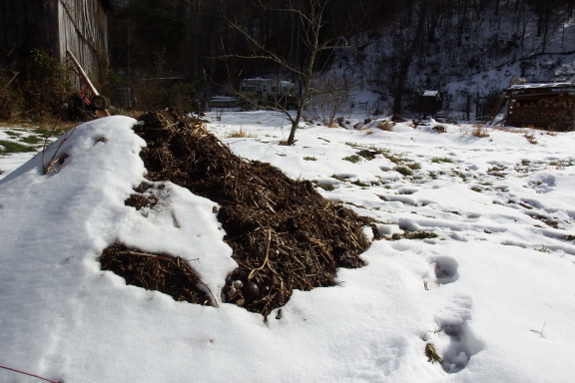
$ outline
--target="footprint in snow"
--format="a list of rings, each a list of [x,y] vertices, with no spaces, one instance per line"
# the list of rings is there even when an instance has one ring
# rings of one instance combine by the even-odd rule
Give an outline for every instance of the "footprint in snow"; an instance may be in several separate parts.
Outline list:
[[[439,327],[444,338],[448,343],[445,348],[442,356],[442,368],[449,373],[456,373],[462,371],[467,365],[471,357],[482,351],[484,347],[484,343],[475,337],[468,323],[471,318],[473,310],[471,298],[469,296],[461,295],[456,297],[435,317],[435,322]]]
[[[452,258],[448,257],[439,257],[435,259],[434,265],[434,273],[438,283],[441,284],[448,284],[456,281],[459,277],[457,270],[458,268],[458,264],[456,260]]]

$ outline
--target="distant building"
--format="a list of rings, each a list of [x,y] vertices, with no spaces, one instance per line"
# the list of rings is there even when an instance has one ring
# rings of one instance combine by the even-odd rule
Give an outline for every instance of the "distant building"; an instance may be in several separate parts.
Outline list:
[[[258,78],[243,79],[239,86],[239,93],[245,98],[256,104],[256,105],[268,103],[279,103],[286,108],[291,101],[295,86],[293,83],[286,81]]]
[[[96,77],[98,73],[106,73],[106,60],[103,60],[108,49],[107,39],[108,35],[107,23],[108,13],[114,10],[110,0],[0,0],[0,63],[7,64],[18,60],[19,53],[33,48],[40,49],[50,53],[53,57],[63,60],[66,56],[66,51],[71,50],[90,77]]]
[[[440,92],[436,90],[425,90],[421,95],[421,112],[424,117],[430,116],[433,117],[437,114],[438,111],[442,109],[442,97]]]

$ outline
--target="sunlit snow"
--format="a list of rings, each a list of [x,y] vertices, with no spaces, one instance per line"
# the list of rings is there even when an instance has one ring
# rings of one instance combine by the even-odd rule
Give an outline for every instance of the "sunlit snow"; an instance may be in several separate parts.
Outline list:
[[[379,130],[372,123],[357,131],[351,127],[363,118],[350,119],[348,129],[306,125],[297,131],[295,147],[279,145],[289,134],[288,122],[280,113],[260,112],[226,113],[207,127],[241,157],[269,162],[294,178],[312,180],[324,197],[340,201],[359,214],[376,218],[378,231],[388,239],[376,240],[362,256],[369,265],[359,269],[339,269],[336,286],[295,292],[277,320],[277,309],[264,323],[262,316],[223,302],[216,308],[175,301],[163,293],[126,285],[124,279],[100,268],[97,256],[116,240],[147,250],[180,255],[200,274],[217,299],[227,273],[236,267],[214,211],[215,203],[169,183],[157,208],[144,214],[123,203],[144,178],[145,168],[138,154],[145,142],[130,130],[136,120],[113,116],[79,126],[57,150],[68,155],[58,171],[42,175],[42,156],[20,155],[0,157],[0,297],[0,364],[66,383],[91,382],[408,382],[572,382],[575,345],[575,244],[575,133],[552,133],[522,129],[486,129],[487,137],[474,137],[472,125],[444,125],[446,133],[438,134],[432,125],[413,128],[406,123],[396,125],[393,132]],[[37,379],[0,368],[0,382],[31,382]],[[444,363],[431,364],[423,352],[427,343],[433,344]],[[435,233],[436,237],[409,239],[398,237],[407,231]],[[348,160],[362,150],[374,152],[374,159]],[[227,138],[241,129],[251,135],[247,138]],[[177,215],[180,228],[173,225],[173,214]],[[411,175],[402,174],[400,166],[411,170]]]

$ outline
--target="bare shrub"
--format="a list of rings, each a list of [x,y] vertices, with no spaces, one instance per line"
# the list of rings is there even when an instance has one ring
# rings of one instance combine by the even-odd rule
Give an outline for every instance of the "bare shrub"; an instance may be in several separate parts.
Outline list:
[[[8,60],[14,61],[10,66],[13,70],[6,67],[0,67],[0,107],[0,117],[7,119],[23,118],[38,121],[54,118],[68,117],[66,107],[71,90],[70,76],[72,72],[57,59],[52,57],[42,50],[34,49],[27,51],[18,51],[16,59],[9,55]]]
[[[17,115],[23,101],[21,95],[11,85],[19,74],[19,72],[12,71],[7,68],[0,67],[0,84],[2,84],[0,90],[0,119],[10,120]]]
[[[387,120],[383,120],[378,123],[377,128],[384,131],[388,131],[392,132],[394,124],[390,121],[386,119]]]
[[[533,130],[530,131],[524,134],[524,136],[527,140],[530,143],[534,145],[538,143]]]
[[[49,145],[49,139],[57,129],[55,125],[51,130],[51,134],[46,135],[42,152],[42,162],[43,174],[56,173],[63,167],[65,160],[70,156],[66,153],[60,153],[61,148],[63,145],[75,131],[75,128],[67,131],[56,143]],[[103,136],[95,142],[102,142]]]
[[[445,126],[441,125],[437,125],[432,128],[432,129],[438,133],[446,133],[446,129]]]
[[[488,135],[486,128],[483,125],[479,124],[473,126],[473,129],[471,134],[475,137],[480,138],[484,138],[489,137],[489,133]]]
[[[241,128],[237,131],[232,132],[227,134],[226,135],[227,138],[256,138],[257,136],[250,133],[243,129],[245,128],[241,127],[239,127]]]
[[[350,95],[350,87],[345,78],[324,78],[315,81],[314,90],[317,94],[311,101],[307,107],[308,118],[321,121],[325,125],[331,127],[341,126],[336,116],[344,114],[348,114],[351,112]],[[345,118],[339,117],[343,120]]]

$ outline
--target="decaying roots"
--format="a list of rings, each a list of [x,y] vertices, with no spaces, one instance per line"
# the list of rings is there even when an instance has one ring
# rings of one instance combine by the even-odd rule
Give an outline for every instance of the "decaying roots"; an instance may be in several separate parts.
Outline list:
[[[205,130],[201,121],[186,117],[174,110],[146,113],[140,119],[142,123],[134,127],[135,132],[146,140],[147,146],[141,153],[151,181],[171,181],[219,204],[218,218],[226,233],[225,241],[233,248],[233,257],[240,266],[228,276],[222,295],[226,302],[231,302],[267,316],[272,310],[285,304],[294,289],[309,290],[315,287],[334,286],[334,278],[338,267],[355,268],[363,266],[365,262],[358,256],[370,246],[361,229],[370,220],[358,216],[350,210],[319,195],[309,181],[291,180],[278,169],[266,163],[243,160],[232,153],[229,148]]]

